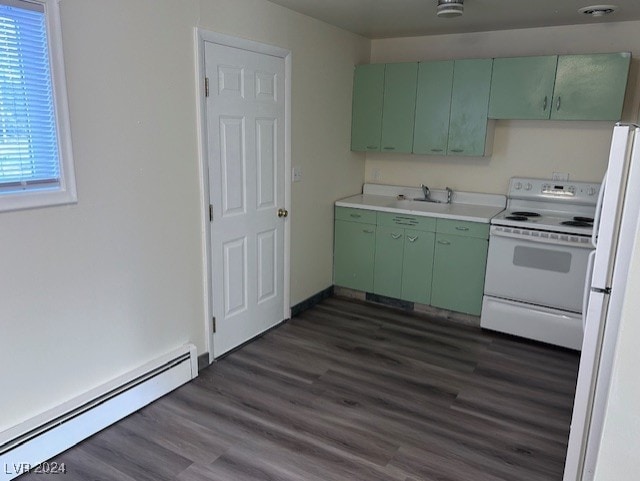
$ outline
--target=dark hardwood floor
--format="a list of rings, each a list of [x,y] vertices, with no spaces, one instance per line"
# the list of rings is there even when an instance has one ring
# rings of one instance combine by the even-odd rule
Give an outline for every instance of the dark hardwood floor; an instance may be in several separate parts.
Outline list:
[[[242,481],[248,480],[475,481],[561,481],[578,365],[578,354],[487,332],[448,321],[332,297],[202,371],[194,381],[55,458],[67,465],[68,474],[49,477],[66,481],[113,480],[219,480]],[[21,481],[42,479],[42,475],[23,475]]]

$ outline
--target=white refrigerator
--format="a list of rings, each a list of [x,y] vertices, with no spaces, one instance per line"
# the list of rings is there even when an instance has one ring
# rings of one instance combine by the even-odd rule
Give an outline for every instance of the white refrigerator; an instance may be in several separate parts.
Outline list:
[[[640,129],[637,125],[617,124],[614,129],[607,171],[601,187],[595,219],[592,240],[595,249],[590,255],[585,288],[583,315],[584,335],[563,481],[592,481],[599,450],[622,309],[631,255],[635,246],[640,208]]]

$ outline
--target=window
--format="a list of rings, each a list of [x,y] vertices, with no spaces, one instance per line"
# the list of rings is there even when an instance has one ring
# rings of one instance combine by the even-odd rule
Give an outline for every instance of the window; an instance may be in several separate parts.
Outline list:
[[[58,6],[56,0],[0,0],[0,211],[76,202],[76,197],[66,96]]]

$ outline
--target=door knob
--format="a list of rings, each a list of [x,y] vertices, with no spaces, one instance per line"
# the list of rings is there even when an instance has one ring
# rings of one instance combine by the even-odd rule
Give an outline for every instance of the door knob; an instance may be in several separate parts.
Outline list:
[[[287,217],[288,215],[288,211],[285,209],[279,208],[277,213],[278,217]]]

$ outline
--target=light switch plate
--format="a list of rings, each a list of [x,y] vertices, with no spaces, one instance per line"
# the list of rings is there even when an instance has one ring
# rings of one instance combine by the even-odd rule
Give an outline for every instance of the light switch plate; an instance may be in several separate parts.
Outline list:
[[[292,170],[292,178],[293,182],[298,182],[302,181],[303,174],[302,172],[302,168],[299,166],[294,166]]]

